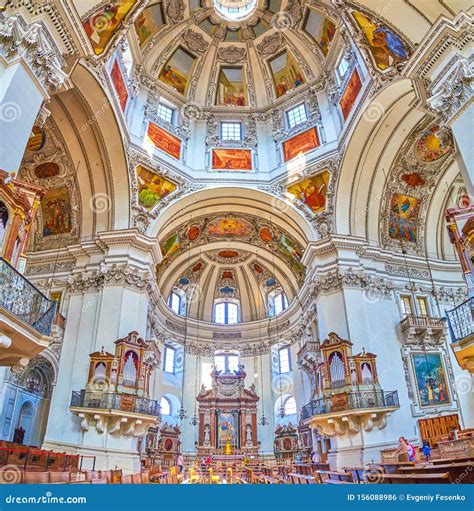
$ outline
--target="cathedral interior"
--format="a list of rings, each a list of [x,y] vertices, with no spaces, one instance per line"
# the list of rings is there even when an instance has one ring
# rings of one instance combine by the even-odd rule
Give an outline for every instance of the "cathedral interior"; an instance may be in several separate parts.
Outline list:
[[[0,0],[0,482],[35,483],[72,482],[200,484],[420,483],[473,483],[474,435],[474,303],[473,6],[469,0]]]

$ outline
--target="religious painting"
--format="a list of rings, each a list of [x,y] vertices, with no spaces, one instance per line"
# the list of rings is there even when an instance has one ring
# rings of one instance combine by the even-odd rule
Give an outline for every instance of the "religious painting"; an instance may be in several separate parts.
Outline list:
[[[165,23],[162,3],[158,2],[144,9],[137,19],[134,25],[139,41],[140,47],[143,47],[147,41],[153,37]]]
[[[435,352],[426,352],[421,353],[413,353],[412,357],[417,389],[418,398],[421,406],[427,407],[432,406],[446,405],[450,404],[450,399],[447,381],[441,353]]]
[[[40,179],[44,179],[57,176],[59,174],[60,170],[59,166],[53,162],[48,162],[37,165],[34,170],[35,176]]]
[[[148,209],[152,209],[158,202],[171,193],[176,190],[176,185],[170,181],[154,173],[139,165],[137,168],[138,200],[141,205]]]
[[[348,82],[340,100],[340,105],[343,115],[346,120],[362,88],[362,83],[359,74],[355,68]]]
[[[301,262],[302,256],[297,247],[295,243],[290,240],[284,233],[280,239],[278,245],[280,252],[288,257],[290,261],[292,268],[298,272],[298,273],[302,273],[303,269],[303,266]]]
[[[259,236],[262,242],[263,241],[264,243],[268,243],[272,241],[273,239],[273,235],[271,231],[268,227],[262,227],[259,232]]]
[[[373,22],[361,13],[356,11],[352,13],[358,25],[364,34],[376,65],[380,70],[384,70],[408,59],[409,55],[401,38],[389,28],[377,21]]]
[[[212,149],[212,169],[218,170],[252,171],[252,154],[251,150],[245,149]]]
[[[317,213],[325,211],[326,207],[326,197],[330,174],[327,170],[314,176],[296,183],[288,187],[288,192],[296,197],[310,208],[313,212]]]
[[[71,220],[71,206],[68,188],[65,186],[48,190],[41,202],[41,207],[43,223],[43,236],[57,235],[71,232],[72,227]]]
[[[246,92],[243,67],[222,67],[220,71],[217,87],[217,99],[216,103],[219,105],[245,106],[247,103],[246,96]]]
[[[410,187],[414,188],[417,187],[422,186],[425,184],[425,180],[420,174],[416,172],[411,172],[413,173],[405,173],[401,175],[401,180],[405,183]]]
[[[283,153],[285,162],[290,160],[300,155],[310,151],[316,148],[320,145],[318,134],[316,128],[312,128],[286,140],[283,144]]]
[[[27,142],[26,149],[34,152],[38,151],[43,148],[46,138],[45,130],[38,126],[33,126],[33,128],[29,138]]]
[[[389,219],[389,235],[391,239],[413,242],[417,242],[417,221],[420,208],[420,200],[416,198],[400,194],[394,194],[391,199]]]
[[[155,147],[169,155],[174,158],[178,160],[180,159],[181,149],[181,140],[168,132],[154,123],[150,122],[148,126],[147,134],[147,138]]]
[[[270,60],[269,63],[274,82],[275,89],[277,98],[282,96],[287,92],[296,88],[305,82],[301,71],[293,56],[287,51],[284,52]]]
[[[238,412],[217,412],[217,444],[218,448],[223,448],[228,443],[235,448],[239,448],[239,441]]]
[[[434,126],[423,133],[416,146],[416,155],[419,160],[426,162],[433,162],[439,160],[451,151],[452,145],[451,136],[447,130],[441,130],[438,126]]]
[[[122,111],[125,111],[126,104],[128,99],[128,93],[126,85],[119,65],[117,59],[115,59],[110,74],[111,79],[113,86],[121,107]]]
[[[185,94],[189,79],[191,76],[196,58],[180,47],[173,53],[173,54],[164,66],[159,75],[159,80],[176,89],[180,93],[184,95]]]
[[[163,257],[169,257],[179,250],[181,247],[181,241],[179,237],[178,233],[171,236],[164,241],[160,245]]]
[[[136,0],[117,0],[105,4],[83,21],[83,26],[96,55],[101,55],[105,50],[108,44],[111,40],[119,26],[136,2]]]
[[[196,225],[192,225],[189,229],[187,233],[187,236],[190,241],[194,241],[200,237],[201,231],[200,227]]]
[[[209,223],[207,227],[208,233],[210,236],[221,237],[242,237],[249,236],[252,231],[252,227],[250,223],[241,218],[226,217],[216,219]]]
[[[225,259],[230,259],[239,257],[240,253],[234,250],[222,250],[218,252],[218,256]]]
[[[325,56],[328,54],[329,48],[336,32],[336,25],[327,17],[321,13],[310,8],[308,8],[304,22],[303,29],[319,46]]]

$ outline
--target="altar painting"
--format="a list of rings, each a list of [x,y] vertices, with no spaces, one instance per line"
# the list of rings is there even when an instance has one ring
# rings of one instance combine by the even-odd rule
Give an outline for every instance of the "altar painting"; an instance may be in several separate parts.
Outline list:
[[[159,80],[176,89],[180,94],[185,94],[188,83],[188,80],[191,76],[194,65],[196,59],[182,48],[178,48],[164,66],[159,75]]]
[[[171,193],[176,190],[176,185],[170,181],[150,171],[139,165],[137,168],[138,196],[138,200],[141,205],[148,209],[152,209],[158,202]]]
[[[319,139],[316,128],[312,128],[286,140],[283,144],[283,150],[285,162],[290,160],[301,154],[308,152],[316,148],[320,145]]]
[[[69,192],[67,186],[60,187],[48,190],[41,202],[41,206],[43,225],[43,236],[57,235],[71,232],[72,227],[71,220],[71,206]]]
[[[377,21],[373,22],[360,12],[352,12],[353,16],[364,34],[376,65],[380,70],[384,70],[399,63],[407,60],[409,56],[404,44],[400,37],[387,27]]]
[[[83,21],[83,27],[88,37],[95,54],[100,55],[104,52],[109,42],[110,42],[119,26],[136,2],[136,0],[114,0],[116,1],[105,4]]]
[[[331,43],[336,32],[336,26],[330,19],[317,11],[310,8],[309,7],[304,24],[304,30],[319,46],[326,57]]]
[[[393,239],[411,242],[417,242],[417,223],[420,206],[420,200],[416,198],[400,194],[394,194],[391,199],[389,219],[389,236]]]
[[[227,170],[248,171],[252,170],[252,155],[251,150],[243,149],[212,149],[212,168],[216,170]]]
[[[340,105],[343,115],[344,119],[348,119],[347,118],[362,88],[362,83],[359,74],[355,68],[349,80],[342,96],[340,100]]]
[[[217,412],[217,444],[218,448],[223,448],[228,441],[233,448],[239,448],[239,441],[238,412]]]
[[[445,371],[443,365],[441,353],[433,352],[425,353],[413,353],[412,358],[416,381],[418,398],[421,406],[433,406],[446,405],[450,404],[450,400]]]
[[[217,93],[217,105],[223,105],[244,106],[247,104],[246,97],[246,92],[244,78],[244,72],[243,67],[222,67],[219,74]]]
[[[308,206],[315,213],[323,212],[326,208],[326,198],[330,174],[327,170],[312,177],[298,182],[288,187],[288,192],[293,195]]]
[[[138,17],[134,25],[139,41],[140,46],[143,47],[148,40],[155,35],[164,24],[164,17],[162,3],[158,2],[145,9]]]
[[[119,65],[117,60],[115,58],[110,74],[111,80],[118,99],[121,107],[122,111],[125,111],[126,104],[128,99],[128,93],[126,85]]]
[[[154,123],[150,122],[148,126],[147,137],[148,141],[154,146],[172,157],[178,160],[180,159],[181,147],[181,140],[163,129]]]
[[[273,78],[277,98],[282,96],[287,92],[298,87],[305,82],[303,75],[293,56],[287,51],[271,59],[269,62]]]

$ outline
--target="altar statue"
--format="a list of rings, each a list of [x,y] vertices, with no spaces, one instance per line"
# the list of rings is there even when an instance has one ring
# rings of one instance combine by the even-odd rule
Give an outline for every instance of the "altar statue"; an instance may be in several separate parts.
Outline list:
[[[231,455],[232,453],[232,448],[231,444],[229,440],[228,439],[224,446],[224,454],[227,455]]]

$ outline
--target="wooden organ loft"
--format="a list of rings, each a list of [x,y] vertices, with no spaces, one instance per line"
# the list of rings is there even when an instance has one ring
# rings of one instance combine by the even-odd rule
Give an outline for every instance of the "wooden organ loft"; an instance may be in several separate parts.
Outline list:
[[[159,349],[155,341],[145,341],[135,332],[130,332],[126,337],[115,341],[115,355],[105,351],[91,353],[87,382],[85,388],[78,392],[73,392],[70,410],[82,419],[81,424],[82,429],[86,431],[93,425],[100,432],[106,431],[111,434],[121,434],[127,436],[144,436],[149,427],[159,423],[160,407],[157,401],[149,399],[151,377],[153,372],[160,362],[161,356]]]
[[[316,359],[312,366],[314,384],[312,401],[304,407],[302,413],[303,423],[308,425],[312,429],[317,428],[321,434],[329,436],[351,434],[356,434],[362,430],[369,431],[376,427],[383,429],[386,425],[387,415],[399,407],[397,391],[386,392],[382,390],[378,378],[376,363],[376,355],[363,351],[357,355],[352,354],[352,342],[341,338],[332,331],[320,346]]]
[[[257,437],[257,403],[260,397],[256,394],[254,384],[245,389],[245,381],[246,373],[242,364],[237,371],[223,372],[214,367],[211,374],[212,380],[211,389],[207,389],[203,386],[197,398],[199,406],[198,414],[199,420],[198,454],[238,454],[243,455],[257,453],[259,445]]]

